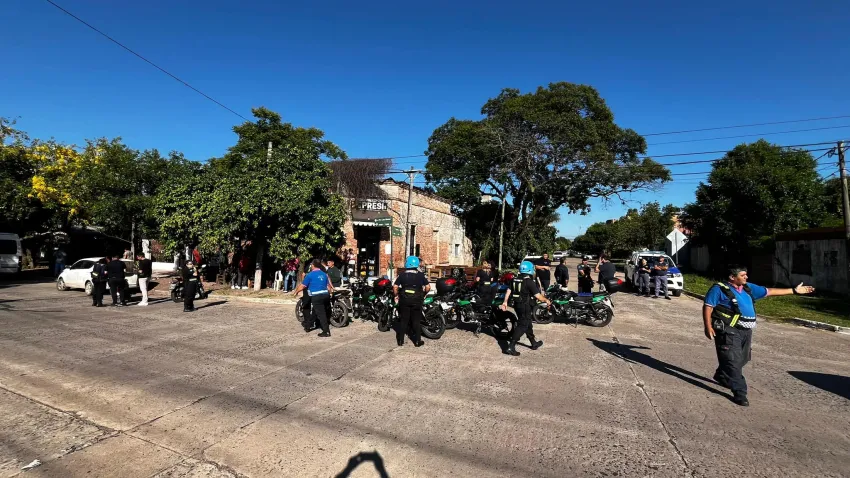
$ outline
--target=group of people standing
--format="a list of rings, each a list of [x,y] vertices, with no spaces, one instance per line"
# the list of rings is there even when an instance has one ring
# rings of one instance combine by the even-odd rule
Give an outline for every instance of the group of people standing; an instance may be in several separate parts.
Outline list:
[[[142,300],[136,305],[141,306],[148,306],[148,284],[152,274],[152,261],[140,253],[137,257],[135,269],[128,270],[127,265],[120,259],[118,254],[102,258],[94,265],[91,273],[92,283],[92,307],[103,307],[103,297],[108,284],[112,301],[112,306],[127,306],[128,297],[126,279],[127,275],[137,274],[139,288],[142,294]]]
[[[635,295],[649,297],[650,295],[650,280],[653,280],[655,289],[654,298],[659,298],[662,290],[664,297],[668,300],[672,300],[669,295],[667,273],[668,275],[669,266],[664,256],[659,256],[657,260],[654,264],[649,264],[645,258],[641,258],[637,266],[637,279],[636,283],[638,291]]]

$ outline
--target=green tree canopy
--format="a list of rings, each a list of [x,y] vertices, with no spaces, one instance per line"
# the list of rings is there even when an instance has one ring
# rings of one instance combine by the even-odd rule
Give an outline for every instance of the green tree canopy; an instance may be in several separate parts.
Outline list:
[[[643,205],[640,210],[634,209],[628,210],[626,214],[615,221],[595,223],[588,228],[585,233],[577,237],[573,243],[573,248],[581,252],[596,254],[608,253],[616,257],[625,257],[633,251],[645,249],[660,250],[664,248],[666,236],[673,230],[673,218],[680,209],[672,205],[667,205],[662,208],[656,201]]]
[[[789,149],[761,140],[754,143],[739,145],[714,164],[707,183],[700,184],[696,192],[696,201],[685,206],[682,222],[692,233],[691,242],[708,245],[714,253],[724,256],[724,261],[746,263],[752,247],[756,247],[761,240],[781,232],[796,230],[819,225],[826,215],[823,184],[816,171],[817,163],[808,151]]]
[[[510,201],[510,215],[506,215],[506,228],[516,251],[538,252],[543,242],[554,247],[554,234],[549,227],[559,207],[585,212],[590,209],[588,201],[595,197],[608,198],[627,192],[653,188],[670,179],[669,172],[656,162],[640,156],[647,149],[644,139],[632,130],[615,125],[613,114],[595,89],[589,86],[566,83],[553,83],[532,93],[522,94],[516,89],[507,89],[485,103],[480,112],[485,116],[480,120],[461,120],[453,118],[435,130],[429,140],[426,177],[438,193],[453,201],[455,211],[467,220],[477,213],[481,195],[485,193]]]
[[[257,140],[257,132],[279,121],[279,115],[259,108],[255,112],[258,127],[245,123],[234,129],[241,137],[225,158],[231,160],[215,162],[199,170],[175,186],[158,192],[156,214],[161,224],[161,236],[167,248],[174,250],[185,244],[197,244],[202,251],[210,251],[218,247],[229,248],[235,238],[250,239],[280,259],[334,251],[344,240],[342,229],[346,214],[342,199],[335,192],[330,169],[320,156],[326,152],[321,147],[305,146],[304,138],[320,138],[324,135],[319,130],[285,127],[280,130],[288,133],[277,135],[271,158],[267,156],[267,148],[258,146],[268,137]]]

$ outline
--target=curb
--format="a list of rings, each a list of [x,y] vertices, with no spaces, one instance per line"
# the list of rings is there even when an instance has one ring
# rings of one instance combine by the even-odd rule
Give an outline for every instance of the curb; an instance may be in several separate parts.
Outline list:
[[[219,300],[242,302],[247,302],[271,304],[288,305],[295,305],[298,300],[288,299],[260,298],[256,298],[224,295],[220,294],[211,293],[206,297],[209,299],[213,298]]]
[[[769,320],[778,320],[791,322],[799,326],[801,326],[846,334],[850,334],[850,328],[846,327],[838,326],[822,322],[814,321],[806,319],[792,318],[779,319],[768,316],[759,316]],[[704,300],[705,296],[683,290],[684,294],[697,299]]]
[[[826,323],[804,319],[796,318],[790,318],[788,320],[798,325],[806,327],[811,328],[830,331],[845,334],[850,334],[850,328],[846,327],[838,326]]]

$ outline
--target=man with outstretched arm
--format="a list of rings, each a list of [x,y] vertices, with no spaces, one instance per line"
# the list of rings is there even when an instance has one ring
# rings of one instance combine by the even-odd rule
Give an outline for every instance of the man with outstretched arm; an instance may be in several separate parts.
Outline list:
[[[704,332],[707,338],[714,340],[719,364],[713,378],[723,387],[730,388],[733,394],[733,402],[741,406],[748,406],[747,384],[742,372],[743,367],[751,358],[752,333],[756,326],[755,302],[766,297],[810,294],[814,292],[814,288],[801,283],[794,288],[767,288],[748,282],[747,268],[732,265],[728,270],[727,280],[716,284],[710,288],[705,297],[703,310]]]

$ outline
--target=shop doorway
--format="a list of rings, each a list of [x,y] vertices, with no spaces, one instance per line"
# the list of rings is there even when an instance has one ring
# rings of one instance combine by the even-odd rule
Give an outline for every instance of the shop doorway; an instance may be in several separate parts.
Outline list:
[[[365,226],[354,226],[354,235],[358,245],[357,258],[357,274],[359,278],[376,277],[380,275],[380,245],[382,228]]]

